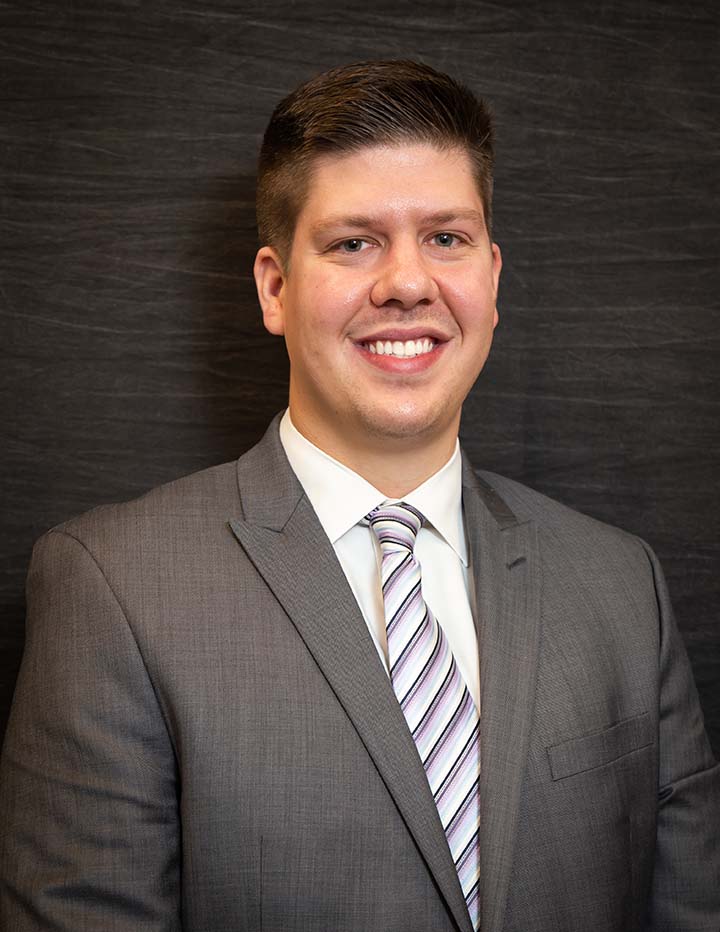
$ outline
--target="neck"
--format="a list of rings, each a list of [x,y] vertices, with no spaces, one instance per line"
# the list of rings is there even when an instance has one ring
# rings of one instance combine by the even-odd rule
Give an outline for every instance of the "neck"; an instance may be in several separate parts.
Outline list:
[[[301,418],[296,419],[296,413],[291,406],[290,415],[294,426],[308,440],[324,452],[361,476],[388,498],[402,498],[419,486],[443,467],[451,458],[455,450],[458,424],[454,424],[453,428],[436,437],[365,437],[362,445],[347,442],[345,438],[315,430]]]

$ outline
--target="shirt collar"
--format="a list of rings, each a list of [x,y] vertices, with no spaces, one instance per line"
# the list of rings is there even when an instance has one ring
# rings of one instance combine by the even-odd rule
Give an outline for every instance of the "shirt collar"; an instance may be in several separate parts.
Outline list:
[[[288,408],[282,418],[279,427],[281,442],[290,464],[313,507],[327,536],[333,544],[355,525],[360,523],[371,510],[387,500],[383,494],[358,474],[330,456],[305,438],[293,425]],[[454,453],[445,465],[403,499],[418,509],[455,552],[464,565],[468,565],[467,549],[462,514],[461,484],[462,466],[459,444],[456,440]]]

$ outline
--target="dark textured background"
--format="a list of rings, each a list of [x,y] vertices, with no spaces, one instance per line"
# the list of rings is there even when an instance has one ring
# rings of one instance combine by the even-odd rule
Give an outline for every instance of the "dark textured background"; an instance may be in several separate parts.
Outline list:
[[[49,526],[101,502],[128,498],[162,481],[238,455],[259,437],[267,421],[286,401],[287,369],[282,344],[263,332],[252,285],[254,160],[264,124],[275,103],[298,82],[329,66],[369,57],[415,57],[459,76],[492,102],[497,118],[496,236],[504,251],[500,325],[490,362],[466,407],[464,441],[476,464],[513,476],[575,507],[638,533],[655,547],[665,567],[716,751],[720,754],[719,494],[717,266],[718,22],[715,3],[564,0],[524,3],[351,0],[344,3],[153,2],[30,0],[0,4],[3,69],[0,141],[2,475],[0,729],[2,734],[23,641],[23,582],[32,541]]]

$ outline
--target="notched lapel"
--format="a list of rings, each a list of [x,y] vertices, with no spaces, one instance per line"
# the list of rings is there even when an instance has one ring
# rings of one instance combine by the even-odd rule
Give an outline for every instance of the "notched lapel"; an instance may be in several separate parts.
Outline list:
[[[533,522],[520,522],[488,483],[476,476],[468,468],[465,472],[463,496],[465,518],[470,542],[477,599],[481,681],[481,832],[480,872],[482,932],[502,932],[513,856],[522,784],[525,770],[532,719],[540,640],[540,595],[539,560],[536,529]]]
[[[289,617],[348,716],[383,779],[461,931],[472,932],[464,898],[427,780],[409,731],[355,599],[332,546],[288,464],[274,423],[260,444],[238,462],[238,472],[244,518],[230,520],[234,535]]]

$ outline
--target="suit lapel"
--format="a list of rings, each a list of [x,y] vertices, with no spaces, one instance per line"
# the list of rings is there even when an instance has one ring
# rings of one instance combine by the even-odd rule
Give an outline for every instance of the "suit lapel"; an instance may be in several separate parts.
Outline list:
[[[482,932],[501,932],[505,912],[523,779],[533,712],[533,701],[540,638],[539,567],[535,525],[531,522],[519,523],[503,501],[487,483],[477,477],[466,462],[463,483],[463,506],[470,544],[477,597],[481,679],[481,846],[480,860]]]
[[[465,902],[425,774],[403,716],[354,597],[332,547],[288,463],[279,440],[276,419],[261,442],[238,462],[238,477],[244,516],[230,522],[235,536],[291,620],[349,718],[382,777],[461,931],[472,932]]]

